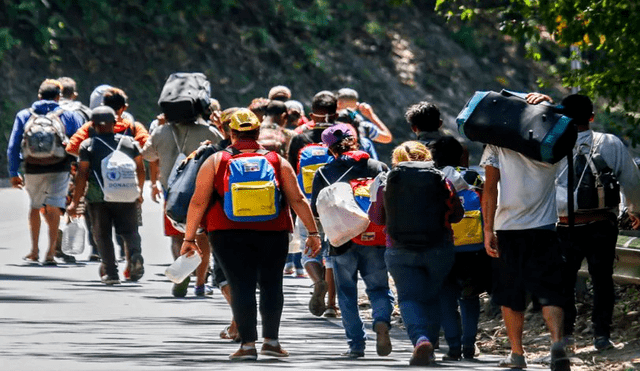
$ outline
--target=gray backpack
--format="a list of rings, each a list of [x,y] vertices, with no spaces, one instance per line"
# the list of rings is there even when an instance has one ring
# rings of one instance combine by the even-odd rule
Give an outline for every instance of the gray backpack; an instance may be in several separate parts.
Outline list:
[[[61,162],[65,159],[67,155],[65,149],[67,143],[66,130],[65,126],[59,116],[65,111],[61,109],[43,115],[37,114],[33,109],[29,109],[31,114],[24,127],[23,139],[21,145],[22,155],[25,162],[38,165],[49,165]]]

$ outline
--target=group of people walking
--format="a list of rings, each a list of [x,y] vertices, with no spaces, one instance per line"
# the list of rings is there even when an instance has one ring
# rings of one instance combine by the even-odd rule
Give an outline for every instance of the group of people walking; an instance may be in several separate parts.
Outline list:
[[[413,348],[410,365],[432,365],[441,328],[449,348],[443,360],[474,359],[481,293],[490,291],[493,301],[501,307],[512,351],[499,365],[512,368],[526,368],[522,337],[527,293],[538,299],[551,336],[551,370],[570,370],[567,348],[571,346],[575,313],[573,288],[581,260],[586,256],[594,284],[594,345],[598,350],[612,347],[610,330],[613,306],[613,262],[617,232],[617,205],[579,211],[575,228],[567,228],[567,168],[566,160],[553,164],[540,162],[505,148],[487,145],[480,162],[485,178],[469,168],[468,151],[454,136],[443,133],[439,107],[423,101],[408,108],[405,117],[416,139],[399,144],[392,152],[391,167],[379,160],[373,143],[391,143],[393,135],[368,104],[359,102],[355,90],[321,91],[313,97],[308,119],[300,102],[292,100],[289,88],[278,86],[246,107],[221,108],[214,99],[196,116],[176,120],[174,112],[163,112],[147,129],[127,113],[127,97],[123,90],[102,84],[92,95],[92,110],[73,102],[77,95],[73,79],[44,80],[39,89],[39,101],[17,114],[7,151],[12,186],[26,189],[31,202],[29,220],[33,246],[25,261],[39,262],[40,214],[49,226],[49,247],[43,264],[57,264],[60,217],[85,214],[102,282],[108,285],[121,283],[112,231],[114,227],[125,263],[123,278],[137,282],[145,272],[139,229],[146,159],[154,203],[168,196],[180,165],[202,158],[184,224],[163,215],[164,234],[170,237],[173,257],[200,253],[202,260],[195,273],[194,295],[212,294],[206,278],[210,275],[232,308],[233,320],[219,335],[242,343],[231,360],[257,360],[257,308],[262,318],[262,355],[288,357],[278,338],[283,306],[283,270],[290,264],[314,283],[308,311],[317,316],[340,314],[348,344],[344,358],[364,358],[368,336],[358,308],[358,275],[363,279],[370,302],[378,356],[391,354],[391,315],[396,301]],[[579,132],[574,156],[601,157],[619,184],[634,228],[640,228],[636,212],[640,204],[640,174],[623,143],[615,136],[591,131],[593,104],[585,95],[570,95],[558,107],[576,125]],[[550,96],[532,92],[526,96],[528,104],[553,104]],[[190,277],[172,287],[173,296],[187,296]],[[391,292],[389,276],[396,288],[397,298]],[[21,161],[25,161],[24,176],[18,172]]]

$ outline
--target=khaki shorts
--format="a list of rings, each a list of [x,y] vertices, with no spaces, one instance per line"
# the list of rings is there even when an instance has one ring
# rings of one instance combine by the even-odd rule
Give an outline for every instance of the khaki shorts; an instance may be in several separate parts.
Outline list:
[[[57,172],[55,173],[29,174],[24,174],[25,189],[29,195],[30,199],[30,205],[31,209],[39,209],[47,205],[58,207],[64,209],[66,206],[66,200],[69,184],[69,172]]]

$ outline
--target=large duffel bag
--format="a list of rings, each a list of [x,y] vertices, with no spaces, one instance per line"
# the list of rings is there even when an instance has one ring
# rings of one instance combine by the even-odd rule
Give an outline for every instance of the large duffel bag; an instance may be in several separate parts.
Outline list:
[[[479,91],[469,100],[456,119],[459,131],[471,140],[506,148],[516,151],[535,160],[551,163],[556,163],[571,152],[577,137],[577,133],[569,118],[559,113],[557,107],[544,103],[533,105],[526,102],[524,95],[503,90],[499,93],[491,91]]]
[[[204,74],[200,73],[188,73],[181,72],[171,74],[166,81],[161,93],[158,103],[168,122],[185,122],[194,121],[200,116],[208,117],[210,108],[210,84]]]

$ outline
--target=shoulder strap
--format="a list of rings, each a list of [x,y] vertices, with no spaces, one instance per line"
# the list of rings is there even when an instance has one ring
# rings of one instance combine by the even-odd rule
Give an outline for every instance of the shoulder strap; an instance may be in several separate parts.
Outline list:
[[[91,139],[97,140],[101,142],[106,146],[112,150],[112,151],[116,151],[119,147],[120,146],[120,142],[119,143],[117,148],[114,148],[108,144],[103,140],[100,138],[96,136],[95,136]],[[121,141],[122,139],[121,137],[120,141]]]
[[[334,183],[337,183],[338,182],[344,178],[349,171],[354,167],[352,166],[344,172]],[[333,183],[329,182],[327,178],[324,175],[321,169],[317,169],[319,170],[316,172],[320,173],[321,176],[327,184],[328,185],[334,184]]]
[[[182,146],[180,146],[178,142],[178,138],[175,132],[173,124],[169,123],[171,132],[173,136],[174,140],[174,141],[179,152],[179,153],[183,153],[189,131],[189,127],[187,126],[186,132],[184,137],[183,140]]]

